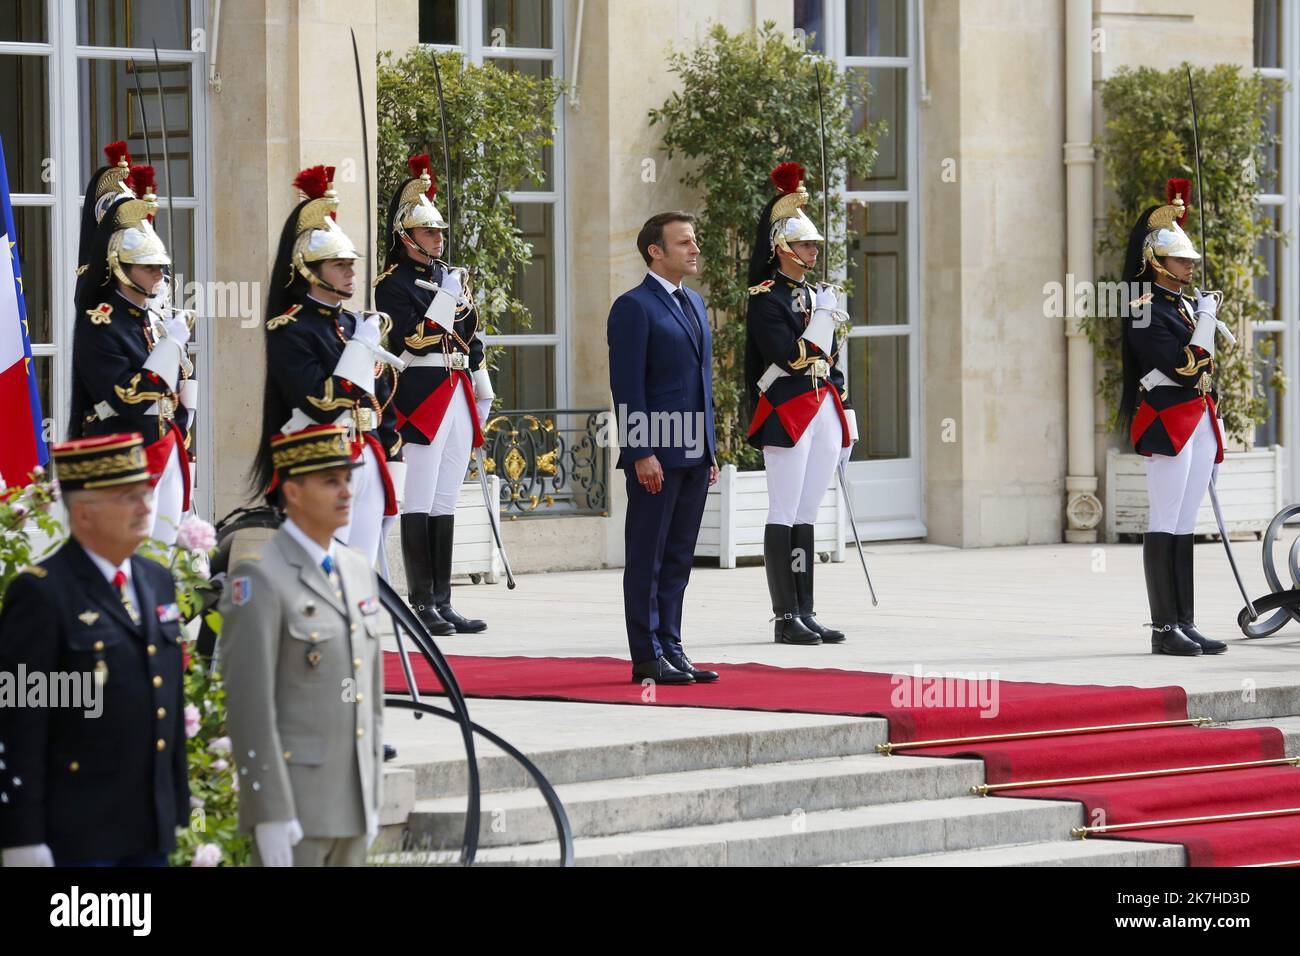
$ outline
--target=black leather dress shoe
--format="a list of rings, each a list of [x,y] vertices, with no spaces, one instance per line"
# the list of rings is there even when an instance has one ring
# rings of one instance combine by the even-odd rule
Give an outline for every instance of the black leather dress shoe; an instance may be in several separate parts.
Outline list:
[[[633,665],[631,682],[639,684],[647,680],[663,684],[688,684],[696,682],[693,676],[678,669],[671,662],[661,657],[652,661]]]
[[[398,755],[396,749],[390,745],[384,743],[383,748],[383,759],[385,763],[392,760]]]
[[[820,636],[822,643],[827,644],[836,644],[846,642],[846,637],[843,632],[823,626],[812,613],[798,615],[800,619],[806,628]]]
[[[442,618],[433,606],[420,604],[422,605],[412,605],[412,609],[417,617],[432,636],[447,636],[456,632],[454,625]]]
[[[665,654],[664,659],[669,661],[676,669],[693,677],[696,683],[710,683],[719,680],[719,673],[696,668],[687,656],[683,654]]]
[[[1200,646],[1204,655],[1212,655],[1221,654],[1227,650],[1228,645],[1224,642],[1208,638],[1198,631],[1194,624],[1180,624],[1179,628],[1185,636]]]
[[[1204,653],[1201,646],[1184,634],[1177,626],[1167,625],[1161,627],[1153,627],[1151,638],[1152,653],[1176,656],[1199,656]]]
[[[448,604],[437,608],[438,615],[455,629],[456,633],[478,633],[484,631],[487,627],[486,621],[476,619],[467,619]]]

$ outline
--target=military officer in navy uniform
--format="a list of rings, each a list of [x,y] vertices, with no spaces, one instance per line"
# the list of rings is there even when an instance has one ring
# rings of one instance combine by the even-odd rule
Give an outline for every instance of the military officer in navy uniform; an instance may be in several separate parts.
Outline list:
[[[436,194],[427,154],[409,157],[410,176],[394,194],[387,211],[390,230],[385,270],[376,280],[376,304],[392,317],[394,350],[401,344],[405,366],[395,394],[396,423],[404,444],[408,475],[400,529],[410,605],[432,634],[477,633],[487,628],[484,621],[463,617],[451,604],[451,575],[456,505],[472,451],[483,443],[482,429],[495,398],[479,331],[479,317],[468,294],[463,272],[441,261],[446,223],[433,202]]]
[[[338,529],[348,524],[355,497],[348,477],[365,464],[353,456],[347,426],[327,424],[272,436],[271,454],[287,519],[255,559],[244,559],[230,571],[220,607],[224,622],[218,646],[234,755],[240,770],[239,818],[241,829],[254,835],[257,862],[266,866],[355,866],[364,864],[367,847],[378,833],[382,775],[382,697],[381,618],[377,578],[367,558],[334,540]]]
[[[266,312],[266,372],[261,443],[254,468],[255,491],[277,501],[277,475],[271,459],[271,439],[278,434],[298,431],[312,424],[345,424],[350,431],[354,456],[360,464],[353,478],[354,492],[350,521],[338,531],[338,538],[362,553],[372,565],[378,560],[384,516],[396,514],[404,483],[401,437],[397,434],[392,398],[398,376],[397,359],[383,349],[384,317],[376,312],[361,316],[342,307],[355,289],[354,261],[362,257],[333,218],[339,204],[332,185],[333,167],[317,166],[301,171],[293,183],[305,196],[287,218],[274,262]]]
[[[191,333],[190,316],[181,312],[160,313],[153,298],[165,284],[165,268],[171,261],[150,220],[157,209],[152,166],[135,166],[120,184],[120,194],[109,192],[113,203],[105,210],[92,237],[84,273],[78,278],[73,348],[71,410],[68,438],[135,432],[143,434],[151,472],[158,476],[151,536],[167,543],[173,542],[190,499],[189,434],[197,391],[186,349]]]
[[[1214,385],[1216,330],[1232,341],[1231,333],[1217,317],[1221,294],[1196,290],[1194,297],[1182,295],[1182,287],[1192,285],[1196,261],[1201,258],[1182,228],[1191,186],[1186,179],[1172,179],[1166,185],[1167,204],[1146,208],[1135,223],[1127,252],[1124,276],[1130,290],[1146,290],[1134,300],[1124,322],[1121,421],[1127,422],[1135,452],[1145,456],[1150,517],[1142,548],[1151,622],[1151,653],[1181,656],[1219,655],[1227,650],[1226,643],[1206,637],[1195,625],[1193,543],[1197,514],[1218,463],[1223,460],[1223,440]]]
[[[172,579],[166,568],[133,553],[150,532],[152,487],[142,436],[116,433],[54,445],[54,471],[68,514],[70,537],[51,557],[22,571],[8,587],[0,620],[0,673],[43,675],[50,690],[76,680],[82,689],[81,701],[47,700],[40,705],[0,707],[0,840],[4,865],[162,866],[175,847],[175,828],[186,825],[190,810],[183,706],[181,621]]]
[[[801,209],[809,199],[802,184],[804,169],[796,163],[782,163],[770,177],[780,191],[760,215],[749,271],[750,295],[747,317],[746,377],[753,414],[748,435],[749,444],[763,451],[769,498],[764,537],[765,568],[775,619],[775,641],[801,645],[842,643],[846,635],[819,623],[814,612],[815,521],[817,511],[839,463],[847,461],[857,434],[855,414],[849,406],[842,369],[838,368],[841,337],[837,331],[848,317],[838,310],[834,288],[810,285],[805,277],[815,266],[822,236]]]

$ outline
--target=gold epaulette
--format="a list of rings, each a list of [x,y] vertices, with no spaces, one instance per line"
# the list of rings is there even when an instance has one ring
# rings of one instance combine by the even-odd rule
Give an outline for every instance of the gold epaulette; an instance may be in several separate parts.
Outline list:
[[[111,318],[113,310],[113,306],[107,302],[98,304],[95,308],[86,310],[92,324],[101,325],[107,325],[111,323]]]
[[[302,310],[302,304],[295,304],[289,308],[286,312],[279,316],[270,319],[267,323],[267,329],[270,331],[275,331],[295,321],[298,313]]]
[[[43,579],[48,576],[48,570],[39,566],[29,565],[23,567],[19,570],[19,574],[29,574],[37,578]]]
[[[774,280],[768,279],[756,285],[748,287],[748,291],[750,296],[768,292],[774,284]]]
[[[388,277],[398,268],[398,264],[396,263],[381,272],[373,281],[372,287],[377,287],[382,281]]]

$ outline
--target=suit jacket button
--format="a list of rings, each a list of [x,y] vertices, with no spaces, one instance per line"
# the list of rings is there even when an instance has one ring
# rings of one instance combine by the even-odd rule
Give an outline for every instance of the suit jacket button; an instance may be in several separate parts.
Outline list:
[[[312,643],[315,643],[319,641],[319,636],[318,632],[310,632],[309,638]]]
[[[365,734],[364,728],[357,728],[356,733],[356,738],[363,738]]]
[[[353,665],[354,669],[360,669],[363,663],[361,658],[358,657],[353,659]]]
[[[358,692],[356,696],[356,702],[359,704],[364,703],[364,694],[359,692]]]
[[[154,688],[160,688],[163,683],[163,678],[160,676],[155,676],[152,681]]]
[[[96,641],[92,648],[96,652],[102,652],[105,646],[103,641]]]
[[[76,772],[79,770],[80,766],[79,762],[74,760],[69,764],[69,768],[70,772]]]
[[[156,742],[156,747],[157,751],[161,752],[165,750],[166,746],[166,741],[160,737]]]
[[[157,719],[161,720],[165,718],[167,713],[165,707],[159,707],[156,712]]]
[[[357,631],[358,627],[356,623],[352,623],[350,626],[350,631],[354,633]]]
[[[149,656],[154,656],[158,650],[154,644],[149,644],[146,649]]]
[[[292,756],[292,752],[288,750],[283,752],[283,759],[286,761],[290,760]]]

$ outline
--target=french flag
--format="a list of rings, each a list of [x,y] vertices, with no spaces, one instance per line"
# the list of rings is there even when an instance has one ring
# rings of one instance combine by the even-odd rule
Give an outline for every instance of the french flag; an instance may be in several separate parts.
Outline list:
[[[0,476],[7,487],[20,487],[29,484],[31,472],[48,461],[48,450],[43,437],[43,418],[31,348],[22,284],[21,272],[3,146],[0,141],[0,408],[3,412],[0,427]]]

